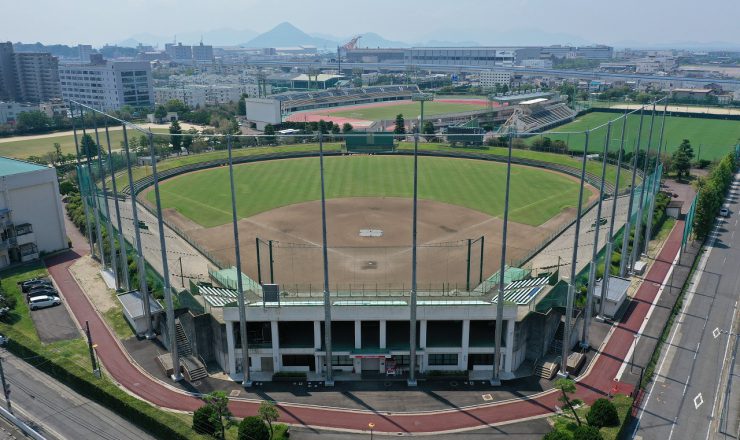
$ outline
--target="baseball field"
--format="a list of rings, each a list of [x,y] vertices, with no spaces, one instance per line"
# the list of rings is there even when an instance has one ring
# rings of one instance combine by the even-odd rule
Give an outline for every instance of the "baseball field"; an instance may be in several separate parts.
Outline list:
[[[329,256],[333,282],[351,287],[374,285],[400,288],[408,281],[410,262],[412,174],[413,158],[404,156],[357,156],[327,157],[325,163]],[[473,251],[474,257],[485,255],[484,263],[473,278],[486,277],[495,272],[500,254],[506,166],[502,163],[462,159],[423,157],[419,159],[419,282],[431,286],[464,283],[467,240],[485,237]],[[256,239],[273,241],[272,255],[277,283],[296,286],[296,291],[317,289],[321,282],[321,216],[319,158],[301,158],[252,163],[235,166],[234,172],[244,273],[256,279]],[[200,246],[226,264],[233,264],[234,249],[228,167],[220,167],[171,178],[161,183],[161,199],[167,221],[198,242]],[[573,218],[579,186],[576,178],[536,168],[513,166],[512,171],[508,255],[509,261],[522,257]],[[147,201],[154,203],[151,187],[144,196]],[[590,187],[585,198],[593,200],[596,192]]]
[[[732,150],[740,137],[740,121],[678,116],[667,116],[664,133],[664,142],[668,152],[674,152],[683,139],[689,139],[698,158],[711,160],[720,158]],[[579,117],[575,121],[550,130],[554,132],[577,132],[600,126],[618,117],[618,113],[592,112]],[[639,127],[639,113],[628,116],[625,140],[625,151],[633,151],[637,141]],[[551,139],[560,139],[566,141],[571,151],[583,151],[584,143],[583,134],[546,134]],[[591,134],[589,151],[600,152],[606,135],[606,128],[601,128]],[[641,149],[646,147],[651,124],[650,112],[645,112],[642,132]],[[653,152],[657,148],[662,119],[656,111],[651,146]],[[613,125],[611,139],[621,139],[622,122],[618,122]],[[619,143],[613,142],[609,149],[616,151]],[[540,136],[528,138],[529,144]],[[699,158],[699,146],[702,150]]]

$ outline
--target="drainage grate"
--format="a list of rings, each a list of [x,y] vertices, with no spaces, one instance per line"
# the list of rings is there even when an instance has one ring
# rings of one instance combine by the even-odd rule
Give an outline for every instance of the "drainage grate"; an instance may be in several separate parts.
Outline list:
[[[232,390],[229,394],[230,397],[238,397],[241,393],[241,391],[239,390]]]
[[[482,397],[483,400],[486,401],[492,401],[493,399],[493,398],[492,394],[483,394]]]

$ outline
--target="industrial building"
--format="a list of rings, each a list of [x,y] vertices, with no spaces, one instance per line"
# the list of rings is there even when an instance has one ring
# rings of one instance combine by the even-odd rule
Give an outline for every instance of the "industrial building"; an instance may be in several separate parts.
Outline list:
[[[154,94],[152,84],[151,68],[149,62],[108,61],[103,59],[101,55],[92,55],[90,64],[66,64],[59,67],[59,76],[61,83],[62,93],[64,100],[72,100],[106,111],[117,110],[124,106],[139,107],[150,107],[154,105]]]
[[[29,261],[39,258],[41,252],[47,253],[67,248],[67,240],[64,221],[64,215],[60,197],[56,170],[52,167],[48,167],[0,156],[0,232],[0,268],[16,263]]]

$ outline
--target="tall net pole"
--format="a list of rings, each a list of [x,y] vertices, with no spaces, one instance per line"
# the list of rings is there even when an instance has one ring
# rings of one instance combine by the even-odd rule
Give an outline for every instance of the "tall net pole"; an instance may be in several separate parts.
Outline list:
[[[154,336],[151,313],[149,291],[148,291],[146,267],[143,251],[143,247],[141,239],[140,226],[138,217],[137,194],[135,183],[133,179],[126,124],[122,126],[124,152],[126,157],[127,175],[129,184],[132,214],[132,220],[135,237],[136,253],[135,259],[137,263],[137,267],[139,283],[139,289],[141,294],[145,319],[147,327],[145,335],[146,339],[152,339]]]
[[[630,240],[632,225],[631,218],[632,220],[634,199],[636,189],[635,188],[637,172],[637,159],[641,143],[642,132],[644,116],[644,106],[642,106],[640,110],[640,119],[636,146],[633,152],[633,156],[631,174],[632,172],[631,180],[627,219],[624,230],[621,254],[620,269],[620,277],[624,277],[629,267],[629,263],[630,255],[628,255],[628,247]]]
[[[505,288],[506,252],[508,222],[511,172],[511,163],[514,132],[510,132],[509,137],[507,160],[506,182],[505,195],[504,216],[502,230],[502,244],[499,274],[498,293],[495,330],[495,346],[493,375],[490,384],[496,386],[501,385],[501,357],[503,334],[504,296]]]
[[[324,290],[323,294],[324,304],[325,346],[326,368],[326,375],[325,386],[334,386],[332,358],[331,305],[329,279],[327,239],[326,204],[325,189],[324,161],[323,146],[323,134],[319,131],[319,149],[320,169],[321,191],[322,229],[322,249]]]
[[[634,266],[639,258],[640,252],[642,231],[641,230],[643,213],[647,187],[649,182],[652,186],[652,181],[654,177],[648,182],[649,157],[651,146],[655,115],[655,103],[653,103],[650,126],[643,170],[643,184],[641,187],[635,230],[635,237],[631,257],[631,269],[634,270]]]
[[[592,315],[593,299],[595,290],[596,272],[598,260],[600,226],[604,196],[604,192],[606,176],[608,150],[611,137],[612,122],[607,123],[607,130],[602,157],[602,170],[596,219],[594,229],[594,240],[592,248],[592,256],[589,271],[589,277],[587,289],[586,307],[582,332],[581,347],[586,348],[590,347],[589,338],[589,329]],[[605,261],[605,270],[608,268]]]
[[[232,147],[232,136],[228,135],[227,140],[228,158],[231,196],[232,214],[233,231],[235,247],[235,260],[237,272],[237,289],[239,313],[239,320],[240,334],[242,349],[242,364],[243,378],[242,385],[249,388],[252,384],[249,368],[249,363],[248,340],[246,321],[246,313],[245,309],[246,305],[244,294],[241,266],[240,245],[238,227],[238,218],[237,213],[235,188],[233,170]]]
[[[128,253],[122,225],[116,179],[116,173],[113,165],[111,145],[107,119],[105,125],[105,131],[108,155],[108,165],[110,170],[113,195],[119,241],[119,245],[121,250],[120,268],[124,289],[127,291],[131,289],[128,268]]]
[[[625,112],[622,129],[617,162],[617,172],[615,182],[615,190],[612,199],[612,203],[609,229],[607,237],[607,242],[605,256],[605,270],[601,288],[599,310],[598,319],[604,320],[604,310],[606,295],[608,291],[608,286],[610,275],[611,264],[613,253],[613,243],[615,220],[618,200],[621,170],[621,166],[623,154],[624,143],[626,134],[627,117],[627,113]]]
[[[416,347],[417,343],[416,338],[417,316],[417,212],[418,190],[418,147],[419,135],[417,132],[414,137],[413,201],[412,204],[412,257],[411,280],[410,305],[410,332],[409,336],[410,340],[410,357],[409,364],[410,368],[408,382],[408,386],[417,386],[415,371],[416,367]]]
[[[94,245],[92,237],[92,230],[88,203],[84,194],[85,190],[83,189],[84,185],[82,176],[83,172],[82,168],[82,164],[80,160],[80,149],[75,119],[74,104],[70,101],[70,111],[72,115],[71,121],[72,123],[76,154],[75,156],[76,160],[78,177],[78,183],[86,224],[86,234],[90,250],[91,256],[94,256]]]
[[[154,187],[156,203],[158,230],[159,234],[162,266],[162,271],[164,295],[167,307],[166,315],[169,337],[170,335],[170,347],[173,370],[172,380],[177,381],[183,380],[180,371],[180,364],[179,351],[177,343],[176,329],[174,311],[167,256],[167,252],[165,238],[164,223],[162,213],[157,166],[156,164],[157,160],[154,147],[153,134],[149,131],[148,136],[149,150],[151,158],[153,183]]]
[[[102,197],[98,199],[104,203],[104,210],[106,218],[106,227],[109,241],[110,253],[110,266],[113,273],[116,289],[119,290],[121,285],[119,280],[116,253],[115,238],[111,221],[110,209],[108,201],[106,178],[106,173],[103,165],[102,156],[102,147],[100,143],[99,134],[96,117],[93,121],[95,140],[98,152],[97,157],[98,168],[102,187]]]
[[[97,200],[96,190],[91,162],[92,164],[91,154],[88,148],[84,148],[84,153],[86,157],[86,165],[88,173],[88,197],[91,203],[93,218],[95,225],[98,251],[98,255],[102,266],[104,269],[106,265],[105,256],[103,250],[103,246],[102,233],[100,225],[100,215]],[[84,113],[81,107],[80,110],[80,115],[81,113],[83,140],[87,135],[84,123]]]
[[[570,350],[571,326],[574,304],[574,297],[576,285],[578,245],[579,242],[583,199],[587,158],[590,132],[586,130],[582,164],[577,213],[575,225],[575,232],[572,255],[570,277],[566,305],[566,313],[564,327],[564,334],[562,348],[561,375],[568,377],[567,364]]]
[[[654,171],[654,176],[650,193],[651,196],[650,201],[650,205],[648,211],[648,219],[645,236],[645,243],[646,255],[648,250],[647,246],[651,239],[652,230],[653,214],[655,203],[655,199],[660,186],[659,167],[661,163],[661,149],[663,146],[663,141],[668,101],[665,97],[666,100],[664,104],[663,114],[661,120],[661,127],[659,136],[658,149]]]

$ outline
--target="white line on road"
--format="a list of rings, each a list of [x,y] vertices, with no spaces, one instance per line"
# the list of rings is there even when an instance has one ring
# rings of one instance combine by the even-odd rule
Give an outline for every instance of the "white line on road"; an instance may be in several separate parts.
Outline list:
[[[685,383],[682,395],[684,395],[685,396],[689,382],[690,378],[690,375],[688,375]]]
[[[704,403],[703,398],[701,393],[698,393],[693,400],[693,401],[695,408],[696,409],[697,409]]]
[[[696,359],[698,352],[699,352],[700,342],[698,342],[697,345],[693,358]]]
[[[710,417],[710,423],[708,424],[707,433],[705,438],[709,439],[710,434],[712,425],[711,420],[714,416],[719,395],[719,391],[723,376],[729,348],[731,336],[728,332],[724,357],[723,358],[723,362],[719,377],[718,376],[717,386],[715,392],[715,396]],[[732,326],[734,323],[737,310],[737,301],[736,301],[733,309],[733,313],[731,322],[730,331],[732,331]]]

